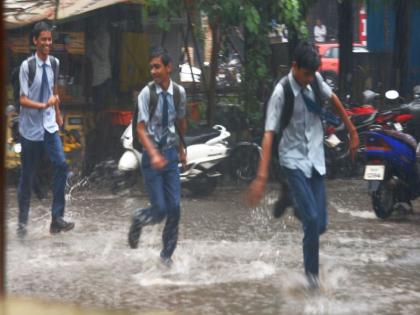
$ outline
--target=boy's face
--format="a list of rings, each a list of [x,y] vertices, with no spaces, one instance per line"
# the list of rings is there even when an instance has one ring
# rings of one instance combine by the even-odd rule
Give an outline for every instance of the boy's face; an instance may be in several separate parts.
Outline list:
[[[40,54],[45,56],[49,54],[52,46],[52,35],[50,31],[43,31],[39,34],[38,38],[34,37],[33,36],[33,41],[36,47],[37,52]]]
[[[151,60],[149,64],[150,66],[150,72],[153,79],[155,83],[160,85],[165,82],[169,80],[170,72],[171,74],[172,66],[170,62],[166,67],[163,63],[160,57],[156,57]]]
[[[315,76],[315,71],[301,67],[298,67],[296,63],[294,62],[292,66],[292,70],[294,77],[299,84],[303,87],[307,86],[314,78]]]

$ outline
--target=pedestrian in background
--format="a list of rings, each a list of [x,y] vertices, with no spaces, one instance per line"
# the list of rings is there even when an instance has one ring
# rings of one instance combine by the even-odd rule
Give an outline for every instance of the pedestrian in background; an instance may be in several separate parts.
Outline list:
[[[318,42],[322,43],[326,41],[327,30],[325,25],[323,24],[322,23],[320,19],[318,19],[316,20],[316,24],[314,27],[314,38],[316,42]]]

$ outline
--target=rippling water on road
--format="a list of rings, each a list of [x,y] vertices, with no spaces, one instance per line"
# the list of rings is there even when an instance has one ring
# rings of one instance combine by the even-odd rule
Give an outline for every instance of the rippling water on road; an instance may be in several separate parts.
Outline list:
[[[303,235],[299,223],[290,212],[280,219],[273,219],[271,209],[276,197],[275,185],[270,186],[262,204],[256,209],[246,208],[242,203],[244,188],[226,184],[219,187],[213,195],[203,198],[195,198],[186,194],[182,200],[183,209],[178,247],[174,255],[174,266],[169,270],[159,263],[162,226],[146,227],[141,237],[139,249],[133,250],[127,246],[127,235],[131,211],[147,205],[147,198],[138,188],[115,195],[106,189],[88,188],[74,189],[67,205],[67,216],[76,222],[75,231],[56,236],[49,235],[50,200],[32,202],[28,238],[25,242],[18,241],[15,231],[17,218],[16,192],[12,187],[7,190],[8,201],[7,288],[10,295],[28,296],[46,300],[61,301],[88,306],[146,311],[166,311],[176,314],[420,314],[420,203],[414,203],[414,214],[398,214],[385,221],[376,218],[372,212],[364,181],[355,180],[328,180],[329,211],[330,219],[329,229],[321,240],[321,292],[314,294],[306,289],[303,274],[301,239]]]

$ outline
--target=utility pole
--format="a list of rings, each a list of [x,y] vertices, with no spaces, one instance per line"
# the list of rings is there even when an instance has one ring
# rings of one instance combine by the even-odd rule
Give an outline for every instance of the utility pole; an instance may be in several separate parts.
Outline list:
[[[351,86],[353,70],[353,57],[352,53],[353,47],[353,5],[351,0],[344,0],[338,3],[338,11],[339,23],[338,27],[339,47],[339,94],[342,98],[343,97],[348,94],[351,94]]]
[[[411,0],[400,0],[395,2],[395,10],[396,14],[395,31],[394,47],[393,62],[393,66],[395,70],[394,87],[398,89],[401,95],[406,96],[410,94],[408,87],[408,62],[410,43],[410,32]]]

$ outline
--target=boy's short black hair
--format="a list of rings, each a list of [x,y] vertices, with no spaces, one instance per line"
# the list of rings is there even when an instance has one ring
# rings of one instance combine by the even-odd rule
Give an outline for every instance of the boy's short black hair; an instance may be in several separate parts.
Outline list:
[[[165,49],[161,47],[153,48],[150,54],[149,61],[150,61],[155,58],[161,58],[163,64],[166,66],[172,62],[172,59],[168,53]]]
[[[40,21],[35,24],[33,29],[32,32],[33,37],[38,38],[41,32],[46,31],[52,32],[52,28],[49,24],[44,21]]]
[[[293,59],[296,63],[299,68],[304,68],[313,71],[317,71],[320,65],[320,59],[318,51],[314,45],[306,41],[301,41],[297,46],[294,52]]]

